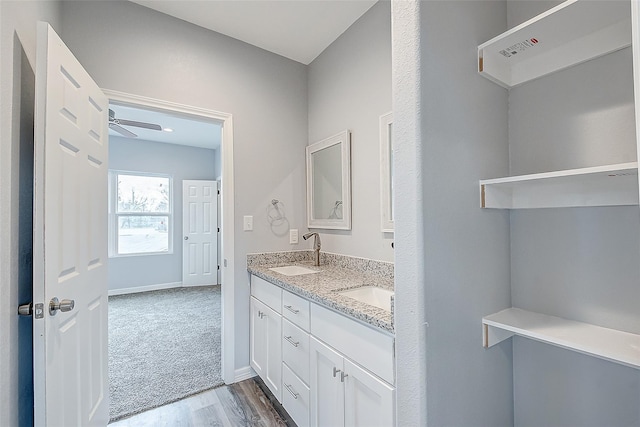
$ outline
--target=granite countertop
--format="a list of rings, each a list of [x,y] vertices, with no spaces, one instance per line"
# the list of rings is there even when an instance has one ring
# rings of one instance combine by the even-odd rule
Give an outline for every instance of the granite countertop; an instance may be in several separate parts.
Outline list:
[[[366,304],[339,294],[340,291],[371,285],[390,290],[394,289],[394,279],[365,272],[361,272],[335,265],[327,264],[317,267],[308,261],[288,261],[249,265],[247,269],[250,273],[293,293],[324,306],[371,325],[387,332],[394,333],[393,320],[393,297],[391,303],[391,312]],[[286,265],[298,265],[321,271],[316,273],[293,276],[286,276],[269,269]]]

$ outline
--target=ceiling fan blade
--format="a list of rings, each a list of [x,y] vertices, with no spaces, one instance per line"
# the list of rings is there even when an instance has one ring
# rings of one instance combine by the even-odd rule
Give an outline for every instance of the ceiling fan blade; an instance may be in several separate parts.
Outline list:
[[[162,129],[161,125],[156,124],[141,122],[129,120],[122,119],[118,119],[119,124],[121,125],[138,127],[153,130],[161,131]]]
[[[117,132],[124,136],[134,138],[138,136],[134,133],[114,123],[109,123],[109,128],[112,129]]]

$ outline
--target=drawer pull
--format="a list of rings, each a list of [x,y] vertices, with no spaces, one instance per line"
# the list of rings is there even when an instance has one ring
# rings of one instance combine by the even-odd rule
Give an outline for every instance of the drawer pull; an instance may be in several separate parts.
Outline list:
[[[349,376],[347,375],[349,374],[345,374],[344,372],[341,372],[341,382],[345,383],[344,382],[345,377]]]
[[[299,394],[294,391],[293,390],[291,386],[284,383],[284,385],[287,390],[293,397],[293,398],[297,400],[299,395]]]
[[[260,311],[258,311],[258,316],[261,320],[262,319],[266,316],[265,313],[264,313]]]
[[[338,372],[341,372],[341,370],[336,368],[337,367],[333,367],[333,377],[335,378]]]
[[[295,314],[298,314],[299,312],[299,310],[293,309],[291,305],[285,305],[284,307],[290,311]]]
[[[292,340],[292,336],[284,336],[285,340],[287,341],[295,347],[298,347],[299,343],[300,342],[295,342]]]

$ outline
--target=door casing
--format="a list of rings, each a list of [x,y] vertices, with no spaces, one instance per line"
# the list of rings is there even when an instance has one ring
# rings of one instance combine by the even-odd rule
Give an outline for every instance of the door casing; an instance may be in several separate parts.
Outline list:
[[[149,109],[207,120],[216,121],[222,125],[221,162],[221,237],[221,279],[222,325],[221,329],[222,351],[222,376],[225,383],[230,384],[237,381],[235,369],[235,336],[234,307],[235,303],[234,256],[235,239],[234,226],[234,204],[233,141],[233,118],[231,114],[208,109],[170,102],[107,89],[102,89],[111,102],[122,105],[143,107]]]

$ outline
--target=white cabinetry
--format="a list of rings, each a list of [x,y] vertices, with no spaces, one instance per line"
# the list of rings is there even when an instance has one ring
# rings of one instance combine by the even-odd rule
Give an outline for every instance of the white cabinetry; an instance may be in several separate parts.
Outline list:
[[[310,396],[309,379],[309,344],[310,302],[287,291],[283,290],[282,301],[283,322],[282,327],[282,342],[283,398],[283,406],[295,422],[298,427],[305,427],[309,425]]]
[[[394,388],[367,371],[322,342],[312,336],[310,345],[311,349],[311,425],[332,427],[351,426],[373,427],[378,426],[392,426],[394,422]]]
[[[595,2],[584,0],[569,0],[478,46],[478,70],[481,75],[506,88],[510,88],[632,45],[634,69],[636,118],[636,135],[640,135],[639,112],[640,55],[639,10],[637,1]],[[484,180],[480,181],[481,208],[516,209],[638,205],[638,161],[625,163]],[[508,309],[483,317],[484,347],[490,347],[514,335],[518,335],[635,368],[640,368],[640,335],[570,320],[563,318],[563,313],[554,316],[513,308]]]
[[[282,322],[282,317],[280,313],[281,289],[259,278],[252,276],[250,311],[251,315],[250,326],[250,365],[262,379],[277,399],[282,403],[282,342],[281,338]],[[271,307],[264,302],[259,297],[268,301]]]
[[[389,427],[394,425],[395,374],[394,369],[394,340],[392,336],[379,330],[320,306],[269,283],[255,276],[251,276],[251,283],[250,362],[252,367],[282,404],[284,408],[299,427],[314,426],[380,426]]]

